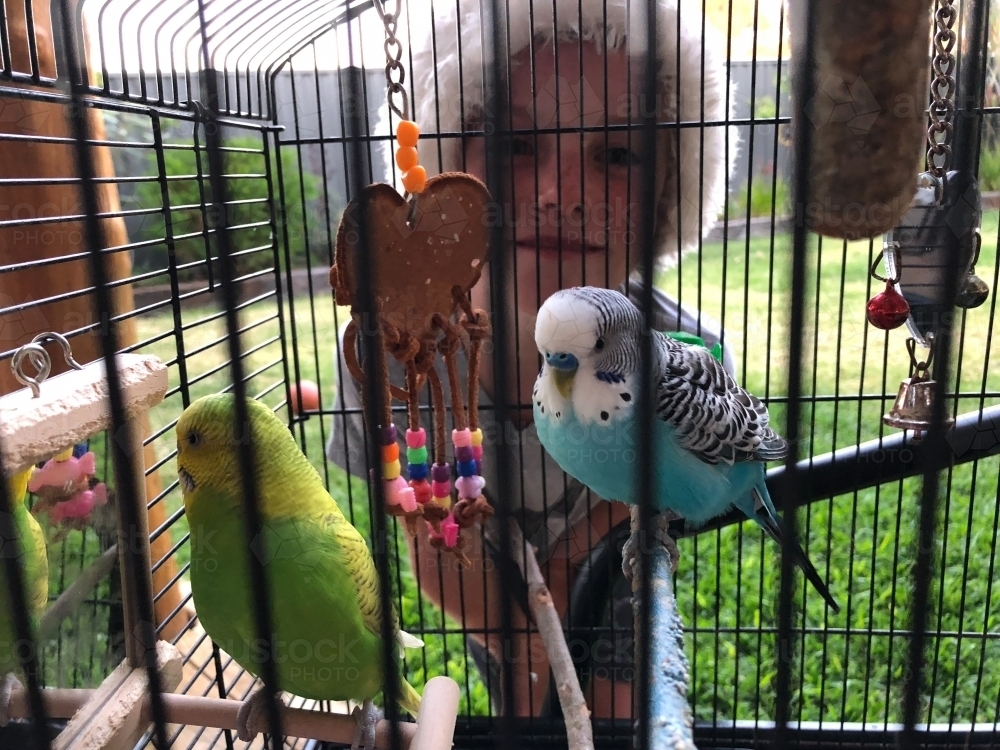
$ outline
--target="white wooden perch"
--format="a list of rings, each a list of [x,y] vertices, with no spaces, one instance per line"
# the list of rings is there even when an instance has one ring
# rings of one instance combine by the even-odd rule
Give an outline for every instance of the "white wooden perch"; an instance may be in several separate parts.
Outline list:
[[[450,750],[457,718],[459,685],[449,677],[434,677],[426,683],[416,723],[399,723],[401,750]],[[164,694],[167,721],[174,724],[193,725],[233,731],[237,729],[237,714],[243,702],[196,696]],[[284,731],[291,737],[302,737],[343,744],[351,744],[356,726],[353,716],[281,706]],[[96,690],[66,689],[48,689],[43,692],[48,716],[56,719],[73,717],[81,707],[93,701],[98,692],[105,690],[104,686]],[[10,709],[13,718],[27,718],[31,715],[27,695],[22,689],[13,694]],[[376,726],[375,747],[384,750],[390,747],[390,722],[383,720]],[[134,715],[149,723],[149,702],[140,691],[141,702],[131,702],[135,707]],[[253,728],[260,732],[268,731],[265,715],[261,714],[257,723]],[[73,725],[83,724],[74,717],[58,740],[63,738]],[[119,745],[85,745],[116,750]],[[118,725],[131,725],[135,722],[116,719]],[[84,745],[57,745],[54,750]],[[173,668],[172,662],[163,662],[166,667]],[[172,648],[161,643],[161,647]]]
[[[0,398],[0,439],[6,471],[11,474],[37,464],[111,427],[108,387],[103,361],[42,381],[36,398],[28,387]],[[149,730],[151,715],[145,659],[147,646],[138,641],[138,603],[133,576],[123,576],[123,601],[125,612],[126,658],[96,690],[44,689],[43,694],[49,718],[71,719],[52,745],[54,750],[127,750]],[[141,416],[164,399],[168,384],[167,369],[157,357],[121,354],[116,358],[128,423],[112,438],[120,443],[134,463],[138,477],[144,473]],[[161,641],[155,645],[167,721],[171,723],[235,730],[240,701],[172,694],[182,679],[182,657],[176,648]],[[399,723],[402,750],[450,750],[458,712],[459,686],[452,678],[436,677],[427,682],[416,723]],[[291,736],[350,744],[356,729],[354,716],[283,707],[284,730]],[[118,552],[122,568],[149,577],[151,568],[144,483],[139,483],[134,501],[140,528],[119,530]],[[43,619],[43,631],[52,632],[64,614],[68,614],[113,564],[113,548],[81,575],[80,585],[60,597]],[[16,691],[9,710],[11,718],[31,718],[26,693]],[[383,720],[376,729],[376,747],[388,749],[390,724]],[[257,731],[268,732],[264,715]],[[119,493],[118,502],[130,502]]]

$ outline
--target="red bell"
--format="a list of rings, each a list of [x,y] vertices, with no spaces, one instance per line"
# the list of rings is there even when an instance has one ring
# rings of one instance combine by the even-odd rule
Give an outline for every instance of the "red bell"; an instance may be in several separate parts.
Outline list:
[[[891,330],[897,328],[905,323],[910,313],[909,305],[903,296],[896,291],[892,282],[887,280],[885,290],[872,298],[867,305],[867,318],[870,324],[877,328],[884,330]]]

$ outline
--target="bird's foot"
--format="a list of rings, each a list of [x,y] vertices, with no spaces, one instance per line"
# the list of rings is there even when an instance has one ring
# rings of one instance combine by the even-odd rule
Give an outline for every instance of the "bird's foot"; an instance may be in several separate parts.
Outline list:
[[[10,720],[9,709],[12,696],[14,690],[23,688],[17,677],[13,673],[9,673],[0,678],[0,728],[6,727]]]
[[[683,517],[668,510],[654,516],[652,520],[652,535],[654,540],[665,547],[670,555],[672,573],[677,571],[680,555],[679,550],[674,539],[669,533],[670,523]],[[637,520],[637,509],[633,508],[633,531],[623,547],[622,552],[622,571],[628,581],[632,581],[634,568],[637,562],[640,549],[639,541],[641,534],[637,532],[636,526]]]
[[[375,750],[375,737],[376,725],[383,717],[383,713],[369,700],[364,701],[363,706],[355,707],[353,714],[358,722],[351,750]]]
[[[237,714],[237,736],[240,741],[251,742],[255,739],[258,733],[253,727],[258,724],[260,715],[266,712],[269,698],[266,687],[261,687],[244,700]]]
[[[678,566],[680,557],[680,553],[675,540],[669,533],[670,522],[676,520],[683,518],[679,515],[669,510],[661,513],[653,518],[653,528],[654,538],[666,548],[671,558],[671,572],[676,573]]]
[[[622,549],[622,571],[626,579],[631,583],[633,576],[634,565],[637,560],[638,546],[638,535],[633,532],[626,541]]]

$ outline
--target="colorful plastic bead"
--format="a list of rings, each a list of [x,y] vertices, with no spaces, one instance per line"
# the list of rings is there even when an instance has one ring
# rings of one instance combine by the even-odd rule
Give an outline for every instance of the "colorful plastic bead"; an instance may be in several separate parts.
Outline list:
[[[418,504],[414,491],[411,488],[407,487],[399,493],[399,504],[403,511],[407,513],[411,513],[417,510]]]
[[[383,463],[390,463],[399,459],[399,451],[398,444],[394,442],[393,444],[383,445],[381,451]]]
[[[36,492],[43,487],[63,487],[67,485],[74,485],[95,474],[96,468],[96,460],[94,452],[88,452],[78,459],[72,456],[72,448],[68,451],[58,455],[45,463],[42,468],[35,468],[30,478],[28,488],[30,492]]]
[[[396,442],[398,434],[395,425],[390,424],[388,427],[382,427],[382,445],[388,445]]]
[[[479,476],[470,476],[466,477],[459,477],[454,483],[460,497],[473,500],[479,497],[485,485],[485,480]]]
[[[459,476],[464,477],[468,477],[476,475],[476,464],[474,460],[462,461],[456,462],[456,469]]]
[[[482,460],[484,453],[483,446],[479,445],[479,446],[473,445],[471,451],[472,449],[472,457],[477,460]]]
[[[416,148],[408,146],[400,146],[397,151],[395,158],[398,168],[404,173],[408,171],[419,164],[419,156]]]
[[[406,452],[407,459],[410,464],[419,463],[426,463],[428,459],[428,451],[426,447],[420,447],[416,448],[408,448]]]
[[[404,147],[411,147],[415,148],[419,139],[420,131],[418,124],[414,121],[404,120],[399,122],[397,126],[396,137],[399,146]]]
[[[471,443],[473,447],[478,447],[482,446],[483,442],[483,434],[481,429],[477,428],[471,432]]]
[[[411,512],[416,509],[416,498],[413,490],[401,476],[397,477],[385,483],[386,498],[386,503],[391,506],[399,506],[406,512]]]
[[[451,488],[450,482],[445,482],[433,481],[431,486],[433,494],[436,498],[445,498],[450,496]]]
[[[434,463],[432,470],[432,479],[437,482],[446,482],[451,480],[451,469],[449,464],[445,463]]]
[[[423,427],[416,431],[410,430],[406,430],[406,443],[409,448],[418,448],[426,446],[426,432]]]
[[[457,545],[460,528],[454,518],[450,513],[441,523],[441,535],[446,546],[451,548]]]
[[[478,458],[475,460],[476,468],[476,473],[479,475],[483,474],[482,473],[482,460]]]
[[[425,463],[410,463],[408,469],[410,478],[413,480],[426,480],[430,472],[429,466]]]
[[[424,191],[427,177],[426,170],[423,166],[417,165],[406,172],[401,179],[405,190],[412,194],[418,194]]]
[[[430,484],[424,479],[418,480],[411,479],[409,485],[414,492],[417,502],[422,505],[428,503],[432,497],[432,489]]]
[[[455,448],[455,458],[457,462],[465,462],[472,461],[474,458],[473,450],[471,446],[463,446]]]
[[[401,466],[399,460],[384,463],[383,468],[383,478],[387,480],[393,480],[401,476]]]
[[[471,446],[472,442],[471,432],[469,429],[459,430],[452,430],[452,441],[456,448]]]

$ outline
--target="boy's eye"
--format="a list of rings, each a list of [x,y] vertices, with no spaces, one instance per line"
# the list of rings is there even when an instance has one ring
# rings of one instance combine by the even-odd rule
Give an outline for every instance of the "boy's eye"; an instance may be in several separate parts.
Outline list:
[[[627,166],[639,163],[636,156],[630,149],[623,147],[609,147],[604,154],[604,160],[607,165],[612,166]]]
[[[534,144],[530,138],[522,137],[504,139],[503,146],[504,150],[509,152],[512,156],[530,156],[534,154]]]

